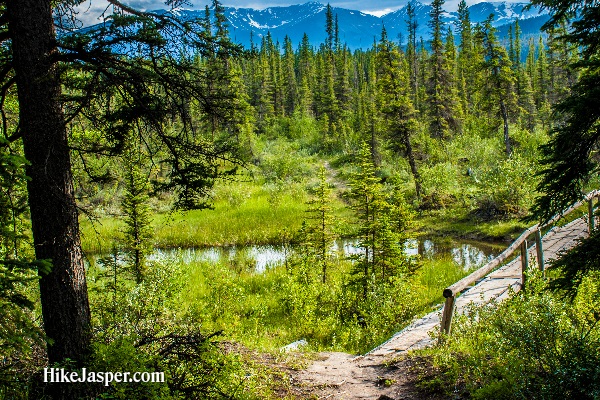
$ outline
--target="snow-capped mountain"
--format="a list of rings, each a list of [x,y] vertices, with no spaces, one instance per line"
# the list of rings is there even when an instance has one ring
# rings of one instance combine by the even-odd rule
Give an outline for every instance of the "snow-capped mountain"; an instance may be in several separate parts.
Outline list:
[[[230,34],[235,41],[249,48],[252,35],[255,45],[260,45],[261,38],[270,33],[274,41],[282,44],[285,36],[289,36],[295,48],[301,42],[303,35],[307,34],[312,45],[317,46],[325,41],[326,5],[314,1],[303,4],[281,7],[272,7],[261,10],[249,8],[225,7],[225,15],[228,19]],[[340,40],[351,49],[370,47],[380,36],[383,24],[390,39],[406,42],[407,36],[407,5],[398,10],[378,17],[354,10],[332,7],[333,14],[338,18]],[[509,25],[519,18],[523,34],[538,34],[541,27],[549,18],[546,12],[533,7],[525,9],[527,3],[495,2],[480,2],[469,7],[470,17],[473,24],[485,21],[491,14],[495,15],[493,25],[499,28],[500,34],[505,34]],[[417,36],[427,41],[430,37],[429,16],[431,6],[415,0],[411,0],[415,13],[417,24]],[[454,24],[457,20],[457,12],[445,12],[443,19],[446,24],[446,31],[449,25],[456,32]],[[185,10],[182,14],[186,17],[202,17],[205,10]]]
[[[270,32],[273,40],[282,43],[285,36],[289,36],[295,46],[301,42],[303,35],[307,34],[312,44],[316,46],[324,41],[325,35],[325,25],[326,5],[316,2],[311,2],[303,4],[284,7],[273,7],[262,10],[257,10],[246,8],[226,8],[225,14],[230,24],[230,33],[233,39],[249,47],[250,32],[253,33],[255,44],[259,45],[262,37]],[[333,7],[332,12],[337,15],[339,23],[339,33],[341,41],[347,43],[351,48],[368,47],[374,42],[371,32],[381,31],[381,19],[359,11]]]

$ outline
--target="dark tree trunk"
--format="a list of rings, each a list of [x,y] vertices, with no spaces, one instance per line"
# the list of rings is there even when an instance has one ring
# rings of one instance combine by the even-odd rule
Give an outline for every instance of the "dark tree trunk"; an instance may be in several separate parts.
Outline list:
[[[512,151],[509,134],[509,128],[508,115],[505,103],[501,98],[500,100],[500,106],[501,114],[503,121],[503,129],[504,139],[506,151],[507,156],[510,157],[512,153]]]
[[[413,177],[415,182],[415,186],[416,194],[418,201],[421,201],[422,195],[421,177],[418,171],[410,137],[410,133],[407,132],[403,134],[404,139],[404,143],[406,150],[409,163]]]
[[[41,304],[45,331],[50,340],[48,347],[48,356],[51,363],[69,358],[80,362],[88,352],[90,315],[84,267],[79,234],[78,214],[74,198],[67,134],[60,102],[60,82],[57,68],[51,58],[57,52],[50,0],[7,0],[6,5],[10,33],[12,38],[13,66],[16,75],[20,113],[19,118],[26,158],[30,164],[27,168],[28,182],[28,194],[36,259],[51,259],[53,266],[51,272],[40,279]]]

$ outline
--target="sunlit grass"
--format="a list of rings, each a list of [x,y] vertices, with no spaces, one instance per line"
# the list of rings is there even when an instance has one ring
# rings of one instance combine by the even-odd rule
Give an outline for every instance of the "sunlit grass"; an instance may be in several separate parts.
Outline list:
[[[213,209],[197,210],[181,212],[155,214],[152,221],[154,234],[153,245],[159,248],[176,248],[236,245],[265,244],[278,244],[282,242],[282,235],[292,235],[299,230],[307,216],[306,212],[308,195],[300,184],[277,187],[256,184],[251,182],[238,182],[223,190],[215,200]],[[84,250],[89,254],[107,253],[118,245],[124,223],[116,217],[104,217],[94,221],[82,215],[81,219],[82,241]],[[334,211],[342,220],[348,212],[340,200],[336,198],[333,205]]]
[[[368,350],[388,339],[394,333],[409,324],[412,318],[426,314],[443,301],[442,291],[446,287],[470,273],[448,256],[435,260],[423,260],[421,267],[413,276],[402,278],[408,280],[406,297],[398,296],[381,304],[389,310],[381,310],[381,315],[395,315],[408,306],[414,312],[402,320],[380,318],[376,320],[378,326],[369,328],[369,335],[354,323],[341,324],[337,314],[338,305],[332,305],[340,300],[341,287],[347,281],[351,263],[342,260],[333,267],[327,284],[323,285],[316,279],[307,287],[291,285],[291,277],[284,266],[268,269],[262,274],[247,272],[238,273],[229,265],[194,262],[182,267],[186,269],[186,289],[182,292],[181,301],[185,309],[196,309],[199,317],[208,331],[223,330],[227,338],[243,343],[249,347],[269,351],[275,350],[289,343],[302,339],[307,339],[312,349],[321,350],[359,352]],[[305,307],[305,314],[292,312],[289,307]],[[329,315],[316,315],[325,310],[329,310]],[[355,337],[362,337],[358,343]]]

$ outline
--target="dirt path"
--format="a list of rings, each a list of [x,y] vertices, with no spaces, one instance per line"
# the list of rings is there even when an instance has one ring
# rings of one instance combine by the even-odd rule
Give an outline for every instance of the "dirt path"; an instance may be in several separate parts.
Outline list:
[[[294,388],[294,395],[304,399],[329,399],[333,400],[352,399],[364,399],[395,400],[399,399],[440,400],[444,397],[426,394],[414,386],[420,371],[414,365],[417,361],[405,359],[384,363],[384,357],[357,357],[342,353],[320,353],[320,358],[304,370],[298,371],[292,375],[292,384]]]

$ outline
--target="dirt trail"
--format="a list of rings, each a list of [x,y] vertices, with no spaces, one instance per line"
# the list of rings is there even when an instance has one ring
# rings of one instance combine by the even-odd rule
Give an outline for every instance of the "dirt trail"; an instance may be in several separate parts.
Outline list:
[[[372,357],[357,357],[343,353],[320,353],[320,358],[305,370],[297,371],[293,377],[293,384],[302,395],[302,398],[327,399],[337,400],[348,399],[378,399],[382,400],[397,399],[435,399],[439,397],[424,397],[423,393],[416,388],[414,384],[417,374],[411,366],[411,360],[389,361],[389,365],[384,362],[384,358],[380,356]]]

